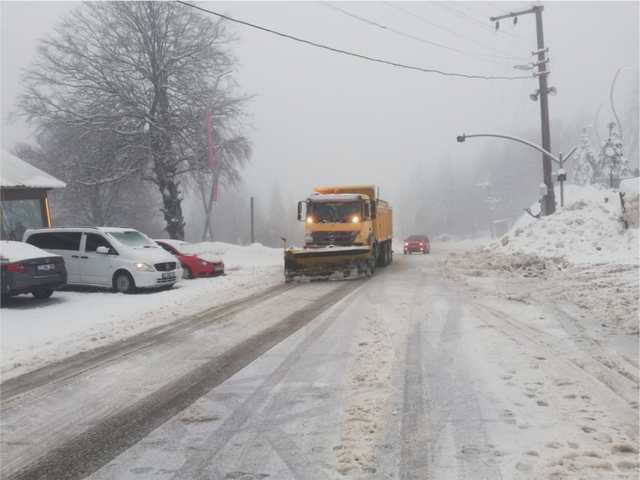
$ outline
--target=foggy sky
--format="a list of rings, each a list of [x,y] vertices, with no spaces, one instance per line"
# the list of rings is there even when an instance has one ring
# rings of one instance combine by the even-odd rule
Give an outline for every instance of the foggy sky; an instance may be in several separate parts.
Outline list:
[[[492,81],[459,79],[396,69],[330,53],[236,25],[228,27],[239,39],[232,49],[241,64],[236,78],[245,92],[256,96],[251,103],[253,159],[244,172],[246,190],[267,203],[274,185],[280,185],[285,201],[302,199],[314,185],[340,183],[376,183],[391,201],[400,195],[403,184],[415,165],[433,166],[453,158],[471,160],[487,148],[500,148],[499,140],[477,140],[457,145],[454,137],[461,132],[497,132],[514,134],[539,125],[539,105],[527,98],[537,87],[537,80]],[[617,67],[624,66],[619,82],[620,97],[633,86],[638,70],[638,4],[634,2],[546,2],[544,13],[545,38],[551,60],[549,84],[557,87],[559,95],[551,97],[552,141],[554,151],[553,121],[570,121],[583,113],[591,114],[604,102],[603,117],[608,117],[608,89]],[[359,22],[317,2],[201,2],[203,6],[322,43],[404,63],[466,73],[497,75],[519,75],[511,66],[527,61],[501,60],[497,64],[426,45]],[[505,50],[516,56],[529,57],[536,44],[534,16],[521,17],[515,27],[505,20],[500,27],[522,38],[493,33],[488,16],[531,6],[523,2],[455,2],[454,7],[487,22],[484,27],[431,2],[400,3],[413,12],[495,49],[491,51],[424,23],[380,2],[340,2],[343,8],[414,35],[459,49],[492,55]],[[20,89],[20,72],[34,57],[37,39],[47,34],[74,4],[65,2],[2,2],[2,148],[11,148],[15,142],[29,140],[29,129],[18,120],[6,120]]]

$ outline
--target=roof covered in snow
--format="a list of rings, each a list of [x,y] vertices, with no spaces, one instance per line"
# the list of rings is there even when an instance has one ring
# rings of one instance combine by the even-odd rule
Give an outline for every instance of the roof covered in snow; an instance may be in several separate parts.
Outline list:
[[[66,184],[54,177],[22,160],[14,155],[0,148],[0,188],[20,188],[51,189],[64,188]]]

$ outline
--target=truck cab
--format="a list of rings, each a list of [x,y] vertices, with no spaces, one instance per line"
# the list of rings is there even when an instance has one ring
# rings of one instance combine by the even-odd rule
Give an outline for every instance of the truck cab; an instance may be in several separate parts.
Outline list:
[[[359,194],[330,194],[314,193],[304,202],[300,202],[298,206],[298,219],[305,222],[305,247],[310,248],[333,246],[345,246],[370,245],[373,230],[372,219],[372,201],[367,195]]]

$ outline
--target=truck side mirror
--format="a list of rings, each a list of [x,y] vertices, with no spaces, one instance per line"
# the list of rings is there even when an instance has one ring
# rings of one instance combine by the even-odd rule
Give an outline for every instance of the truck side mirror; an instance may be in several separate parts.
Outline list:
[[[363,218],[366,219],[370,219],[371,217],[370,204],[367,202],[365,202],[364,205],[364,213]]]
[[[376,203],[377,202],[373,201],[371,203],[371,218],[374,219],[376,218]]]
[[[299,201],[297,207],[297,220],[300,221],[302,220],[302,201]]]

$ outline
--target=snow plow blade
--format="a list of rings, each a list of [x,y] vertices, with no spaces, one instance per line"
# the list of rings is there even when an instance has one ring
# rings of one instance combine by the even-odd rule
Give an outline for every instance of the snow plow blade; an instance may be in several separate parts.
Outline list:
[[[364,246],[362,247],[345,247],[306,249],[289,249],[285,251],[285,280],[289,282],[295,279],[325,279],[334,278],[338,279],[345,278],[357,278],[368,275],[370,271],[369,263],[371,256],[370,247]]]

